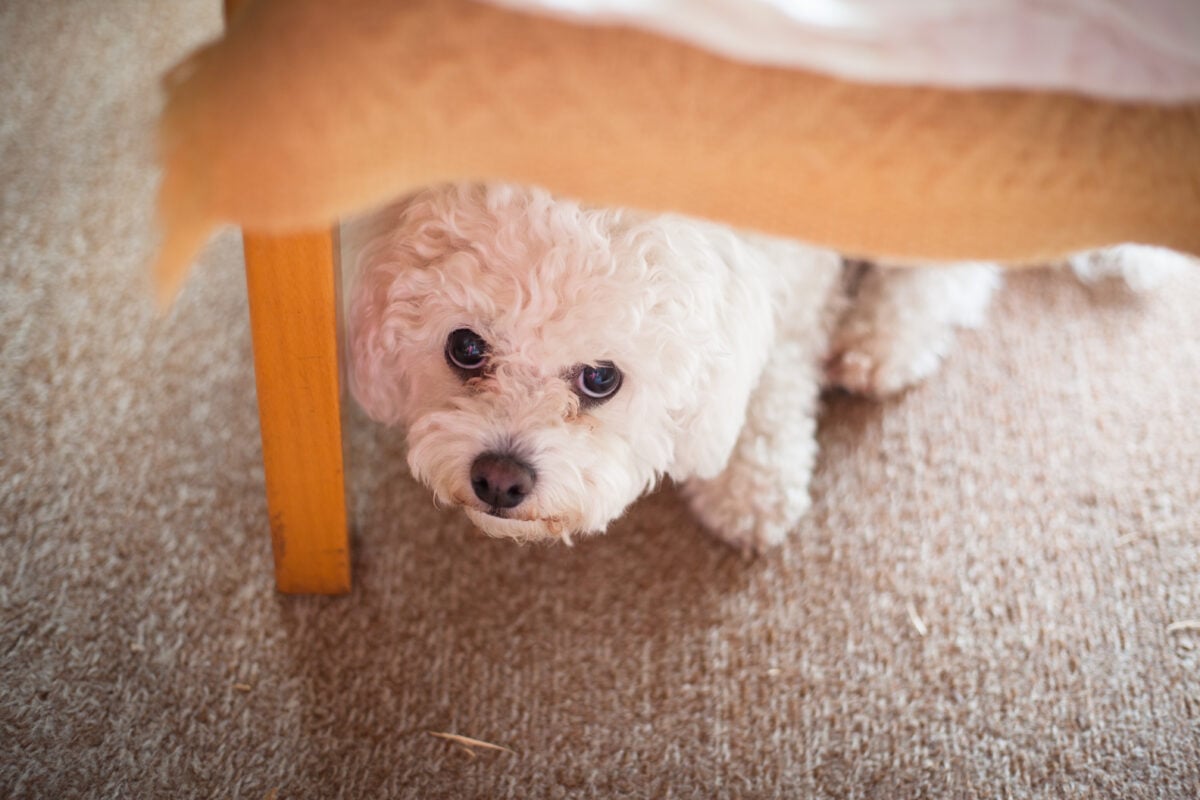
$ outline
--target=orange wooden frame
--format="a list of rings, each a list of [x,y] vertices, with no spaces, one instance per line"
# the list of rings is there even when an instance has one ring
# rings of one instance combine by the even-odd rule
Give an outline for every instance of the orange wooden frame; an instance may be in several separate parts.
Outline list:
[[[333,229],[297,235],[273,236],[244,233],[244,248],[268,508],[277,588],[284,593],[340,594],[350,590],[350,566],[342,432],[340,363],[340,267],[337,230]],[[224,9],[227,20],[244,0],[225,0]]]
[[[283,592],[332,594],[350,591],[348,524],[345,494],[339,363],[339,265],[337,232],[333,230],[282,237],[243,234],[268,508],[278,590]]]

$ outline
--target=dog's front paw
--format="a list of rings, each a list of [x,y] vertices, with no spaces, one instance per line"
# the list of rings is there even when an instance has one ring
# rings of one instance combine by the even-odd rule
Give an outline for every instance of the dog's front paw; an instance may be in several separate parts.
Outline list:
[[[806,489],[787,490],[780,487],[773,489],[761,485],[750,489],[735,486],[727,474],[712,480],[692,480],[685,484],[684,491],[693,513],[708,530],[732,546],[747,554],[760,554],[779,545],[798,524],[811,505],[810,497]]]
[[[869,397],[883,397],[897,393],[918,383],[936,372],[949,347],[952,334],[951,326],[929,324],[920,332],[908,330],[901,334],[865,326],[848,326],[838,333],[826,363],[826,385]]]
[[[851,307],[835,331],[826,363],[826,386],[839,387],[858,394],[880,397],[900,392],[933,374],[952,346],[955,328],[976,327],[982,322],[990,298],[1000,283],[996,267],[981,263],[964,263],[952,265],[900,268],[872,267],[862,279]]]

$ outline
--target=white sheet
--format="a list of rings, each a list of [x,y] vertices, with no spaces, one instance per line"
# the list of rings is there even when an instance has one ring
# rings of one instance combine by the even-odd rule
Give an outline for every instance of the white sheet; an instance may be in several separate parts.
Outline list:
[[[676,38],[746,62],[806,68],[866,82],[921,84],[960,87],[999,87],[1071,90],[1110,98],[1179,101],[1200,99],[1200,0],[491,0],[508,8],[555,15],[584,23],[629,25]]]

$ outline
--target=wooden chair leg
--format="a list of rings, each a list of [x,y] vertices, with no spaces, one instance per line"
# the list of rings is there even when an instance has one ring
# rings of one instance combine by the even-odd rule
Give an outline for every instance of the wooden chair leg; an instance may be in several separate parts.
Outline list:
[[[276,585],[280,592],[334,594],[350,591],[349,552],[341,419],[341,387],[339,377],[339,267],[337,230],[288,236],[243,235],[268,507],[275,562]]]

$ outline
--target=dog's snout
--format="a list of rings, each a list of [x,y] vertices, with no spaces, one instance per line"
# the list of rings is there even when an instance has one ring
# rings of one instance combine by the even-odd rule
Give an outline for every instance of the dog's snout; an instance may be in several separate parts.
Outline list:
[[[520,504],[533,489],[536,479],[533,469],[527,464],[510,455],[488,452],[477,457],[471,466],[470,475],[472,487],[477,497],[491,507],[506,509],[513,508]]]

